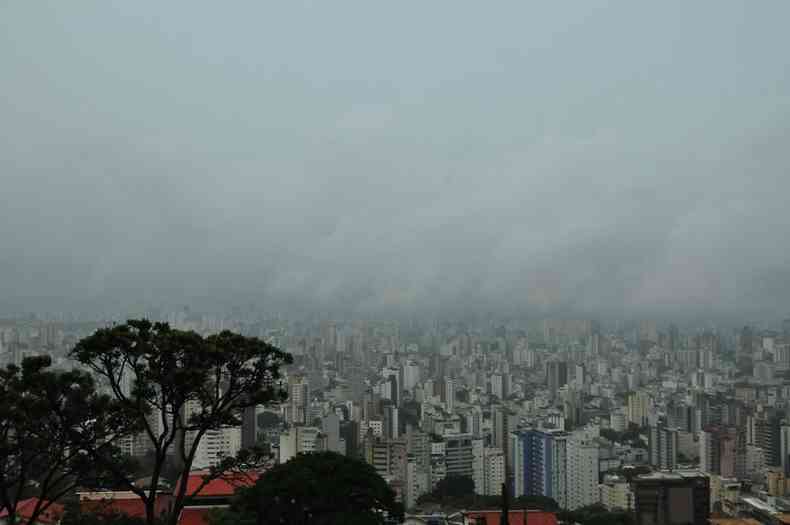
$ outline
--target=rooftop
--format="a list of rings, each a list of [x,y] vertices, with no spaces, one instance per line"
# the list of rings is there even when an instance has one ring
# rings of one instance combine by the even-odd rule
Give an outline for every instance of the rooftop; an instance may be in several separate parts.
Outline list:
[[[636,481],[645,480],[674,480],[679,481],[685,479],[704,478],[708,477],[705,474],[698,470],[678,470],[674,471],[657,471],[637,476]]]

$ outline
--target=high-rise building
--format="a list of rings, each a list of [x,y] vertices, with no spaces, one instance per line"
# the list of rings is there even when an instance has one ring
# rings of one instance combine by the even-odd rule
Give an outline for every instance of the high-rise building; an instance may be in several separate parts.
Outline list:
[[[498,449],[486,448],[484,451],[484,473],[483,478],[484,482],[483,495],[496,496],[501,494],[502,486],[506,482],[505,459],[504,451]]]
[[[505,398],[504,390],[504,386],[503,377],[501,373],[496,373],[491,375],[490,381],[491,389],[491,394],[501,400]]]
[[[599,483],[599,451],[598,444],[593,440],[588,439],[580,433],[573,433],[567,443],[567,466],[566,470],[567,482],[567,508],[573,510],[598,503],[599,499],[598,487]]]
[[[400,379],[401,369],[394,367],[388,367],[383,370],[382,374],[385,381],[385,392],[383,392],[383,397],[392,401],[396,407],[400,405],[401,390],[400,383],[401,385]]]
[[[445,406],[448,413],[452,414],[454,410],[455,406],[456,389],[457,385],[456,380],[448,377],[449,378],[445,378]]]
[[[305,376],[294,376],[289,379],[289,396],[288,400],[290,412],[287,421],[292,424],[301,424],[303,425],[308,423],[310,398],[309,389],[309,382]]]
[[[383,410],[383,434],[385,438],[394,439],[398,439],[400,433],[399,430],[399,410],[397,406],[393,405],[386,405]]]
[[[752,329],[746,325],[740,332],[736,352],[736,363],[739,369],[749,371],[750,374],[753,360],[754,344],[754,337]]]
[[[340,419],[336,413],[332,412],[321,419],[322,431],[326,437],[326,450],[342,454],[346,454],[346,445],[340,434]]]
[[[284,431],[280,434],[279,449],[279,463],[285,463],[293,457],[300,453],[306,453],[317,452],[325,450],[326,438],[317,427],[295,426]]]
[[[563,508],[568,508],[567,485],[567,444],[569,435],[561,431],[547,431],[532,429],[511,434],[510,445],[512,452],[511,470],[513,475],[513,492],[515,497],[527,495],[539,495],[553,498]]]
[[[659,339],[658,336],[657,322],[650,320],[641,320],[639,326],[639,343],[648,343],[650,344],[657,343]]]
[[[508,445],[508,437],[517,427],[518,420],[515,414],[505,407],[501,405],[496,405],[492,407],[492,442],[493,448],[499,448],[507,451]]]
[[[751,426],[753,429],[753,436],[754,444],[761,448],[765,451],[765,461],[768,466],[781,466],[781,432],[782,418],[779,413],[774,413],[758,417],[753,417]]]
[[[359,454],[359,442],[360,427],[358,422],[353,420],[341,421],[339,430],[340,434],[340,438],[345,444],[346,454],[355,457]]]
[[[475,493],[481,495],[485,495],[485,452],[486,448],[482,439],[475,438],[472,442],[473,470],[473,479],[475,486]]]
[[[676,471],[672,473],[658,472],[638,477],[633,481],[636,515],[636,525],[707,525],[710,512],[710,490],[708,477],[699,472]]]
[[[547,361],[547,385],[551,399],[556,399],[560,388],[564,386],[568,383],[568,374],[567,363],[557,360]]]
[[[783,422],[780,427],[780,458],[781,466],[786,476],[790,476],[790,424]]]
[[[403,377],[404,383],[403,388],[411,393],[420,381],[420,372],[419,365],[415,362],[409,359],[403,366]]]
[[[381,476],[385,478],[390,478],[394,477],[402,481],[406,481],[408,457],[407,448],[407,444],[405,440],[401,440],[381,439],[375,438],[371,440],[366,439],[366,443],[363,445],[365,458],[368,463],[372,465]]]
[[[453,475],[467,477],[474,480],[473,457],[473,446],[474,436],[467,434],[457,434],[445,436],[445,457],[446,473],[449,477]]]
[[[628,398],[627,415],[629,423],[642,427],[647,426],[651,407],[652,404],[650,396],[647,392],[640,391],[630,394]]]
[[[242,414],[241,439],[241,448],[249,448],[255,446],[258,440],[257,415],[257,406],[251,406],[246,408],[245,408]]]
[[[677,467],[678,445],[678,440],[679,430],[672,428],[668,428],[665,423],[661,422],[650,426],[648,437],[648,453],[650,464],[655,467],[664,470],[673,470]]]
[[[465,432],[477,436],[481,436],[482,413],[479,407],[474,407],[466,413],[466,417]]]
[[[417,502],[418,498],[424,494],[430,492],[430,486],[429,473],[426,469],[421,467],[409,457],[407,461],[406,469],[405,492],[403,498],[403,502],[406,508],[413,508]]]
[[[621,510],[632,511],[634,508],[634,497],[631,489],[631,485],[626,478],[616,475],[605,475],[603,482],[599,486],[599,502],[609,510]]]
[[[216,466],[225,458],[235,456],[241,448],[242,432],[240,427],[234,427],[229,426],[216,429],[210,429],[204,433],[198,445],[192,466],[195,469],[201,469]],[[189,447],[191,445],[189,438],[191,433],[188,433],[187,442]]]
[[[707,427],[699,433],[700,470],[708,474],[715,474],[727,478],[735,477],[739,472],[738,464],[739,460],[739,431],[734,427],[727,427],[712,425]],[[745,469],[745,457],[743,459]]]

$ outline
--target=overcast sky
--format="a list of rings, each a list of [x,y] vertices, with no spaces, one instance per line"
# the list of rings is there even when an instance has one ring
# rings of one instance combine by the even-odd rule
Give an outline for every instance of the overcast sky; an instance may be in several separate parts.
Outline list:
[[[254,303],[265,309],[361,313],[461,311],[611,316],[738,316],[776,319],[790,313],[790,1],[745,1],[355,2],[17,1],[0,3],[0,313],[193,304],[207,310]]]

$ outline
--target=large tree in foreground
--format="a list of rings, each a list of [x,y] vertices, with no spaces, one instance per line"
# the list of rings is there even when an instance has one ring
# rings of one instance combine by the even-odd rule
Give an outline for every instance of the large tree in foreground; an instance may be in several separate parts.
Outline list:
[[[213,525],[265,523],[278,523],[324,525],[376,525],[384,523],[385,516],[395,520],[403,517],[403,506],[395,501],[395,493],[370,464],[331,452],[300,454],[283,464],[278,465],[265,473],[252,488],[239,490],[237,499],[229,510],[217,513],[212,520]]]
[[[117,435],[118,425],[108,397],[97,394],[92,376],[84,372],[52,370],[49,356],[25,358],[20,366],[10,365],[0,371],[0,510],[7,511],[7,523],[19,522],[18,509],[20,502],[34,496],[33,505],[26,510],[26,521],[33,524],[55,503],[88,479],[95,479],[100,474],[85,452],[87,446],[111,458],[115,451],[111,439]]]
[[[96,461],[114,470],[119,483],[137,494],[146,506],[146,521],[150,524],[161,518],[165,524],[176,525],[180,513],[192,494],[186,494],[187,480],[201,441],[208,431],[241,424],[241,416],[245,408],[284,400],[287,394],[280,386],[280,367],[293,361],[291,356],[257,338],[252,338],[225,331],[205,338],[194,332],[177,330],[164,323],[153,323],[147,320],[131,320],[126,323],[100,330],[76,344],[71,355],[105,381],[126,423],[137,427],[153,454],[152,469],[149,489],[141,489],[133,484],[133,479],[122,470],[114,468],[114,462],[97,449],[90,451]],[[155,506],[164,466],[172,454],[177,460],[177,489],[173,496],[173,507],[166,516],[155,516]],[[255,456],[244,452],[239,459],[251,463]],[[233,458],[228,458],[222,468],[233,466]]]

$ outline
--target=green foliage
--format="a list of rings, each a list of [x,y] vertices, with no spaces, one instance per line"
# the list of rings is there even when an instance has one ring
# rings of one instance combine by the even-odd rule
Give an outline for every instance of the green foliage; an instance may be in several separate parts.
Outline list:
[[[116,436],[116,419],[112,412],[109,398],[98,394],[91,375],[77,370],[59,371],[50,369],[51,359],[47,356],[24,358],[21,367],[10,365],[0,371],[0,473],[0,507],[9,511],[10,521],[13,521],[19,501],[34,495],[39,498],[39,506],[33,510],[32,521],[52,503],[61,499],[79,484],[92,479],[101,479],[103,475],[83,452],[88,445],[100,448],[109,455],[118,453],[107,441]]]
[[[443,499],[450,498],[459,498],[475,495],[475,483],[471,478],[464,476],[451,475],[440,480],[432,492],[435,497]]]
[[[634,519],[632,513],[625,511],[609,511],[603,506],[599,503],[571,511],[563,511],[558,513],[558,520],[570,523],[579,523],[582,525],[634,525]]]
[[[369,464],[331,452],[300,454],[284,464],[278,465],[265,473],[253,488],[240,490],[237,499],[228,511],[220,513],[213,518],[212,525],[236,523],[253,523],[255,517],[264,523],[306,523],[321,525],[375,525],[384,523],[383,512],[400,519],[403,514],[402,506],[396,502],[394,492]]]
[[[255,513],[231,509],[212,509],[209,513],[208,519],[209,525],[257,525],[258,521]]]
[[[142,319],[102,329],[77,343],[71,355],[105,381],[112,393],[114,412],[117,416],[117,427],[138,432],[153,450],[150,475],[150,488],[144,490],[134,485],[132,477],[97,445],[89,449],[91,460],[112,470],[118,484],[138,495],[146,506],[147,524],[155,522],[154,507],[159,489],[159,482],[173,456],[178,466],[171,472],[176,478],[168,480],[181,485],[174,495],[172,510],[165,522],[174,525],[180,512],[190,497],[186,492],[186,481],[200,442],[206,432],[228,425],[239,425],[245,408],[284,400],[287,393],[279,386],[280,366],[293,362],[290,355],[260,340],[226,331],[205,338],[194,332],[173,329],[165,323],[155,323]],[[255,456],[248,454],[239,458],[228,458],[221,466],[222,470],[249,463]],[[190,444],[180,437],[189,431],[194,437]],[[152,417],[158,418],[157,425],[152,424]],[[212,476],[221,474],[216,468]]]
[[[641,437],[639,427],[635,425],[631,425],[625,432],[617,432],[609,428],[603,429],[600,432],[601,436],[612,442],[625,443],[637,448],[645,448],[646,445]]]
[[[130,517],[125,514],[114,511],[109,511],[96,513],[81,512],[78,501],[72,501],[65,504],[65,511],[60,525],[145,525],[145,520],[138,517]]]
[[[555,500],[549,497],[538,495],[529,495],[517,498],[511,503],[511,508],[516,509],[531,509],[555,512],[559,510],[559,505]]]
[[[468,494],[461,497],[443,497],[434,492],[420,497],[418,501],[418,506],[427,504],[440,505],[445,508],[450,509],[482,509],[501,508],[502,504],[502,500],[501,496],[487,496],[472,494]],[[541,510],[555,512],[559,510],[559,506],[553,498],[537,495],[531,495],[527,496],[522,496],[510,501],[509,504],[511,509],[522,509]]]
[[[281,421],[280,417],[274,412],[265,411],[257,415],[257,423],[258,427],[263,428],[268,428],[275,427],[279,425]]]

